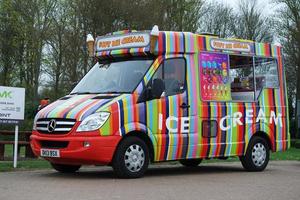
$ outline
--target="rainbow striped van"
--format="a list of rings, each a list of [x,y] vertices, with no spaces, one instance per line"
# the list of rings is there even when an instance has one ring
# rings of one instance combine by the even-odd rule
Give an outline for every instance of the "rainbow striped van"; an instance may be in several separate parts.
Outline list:
[[[159,31],[157,25],[150,31],[121,31],[94,38],[88,34],[87,43],[90,56],[96,58],[96,63],[69,95],[63,97],[44,108],[36,115],[31,140],[31,146],[35,154],[48,160],[58,172],[75,172],[83,165],[111,165],[118,177],[134,178],[142,176],[147,169],[150,162],[169,161],[178,160],[183,166],[196,167],[203,159],[216,158],[224,159],[238,155],[244,168],[249,171],[263,171],[269,162],[269,152],[286,151],[290,145],[289,124],[285,76],[280,46],[244,40],[218,38],[211,35],[204,35],[187,32],[177,32]]]

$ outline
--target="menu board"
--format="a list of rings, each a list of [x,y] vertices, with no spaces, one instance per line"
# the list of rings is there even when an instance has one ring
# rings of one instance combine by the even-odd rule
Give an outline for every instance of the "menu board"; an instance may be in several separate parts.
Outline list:
[[[227,54],[213,53],[200,53],[200,69],[201,91],[201,95],[203,100],[213,100],[224,101],[231,100],[231,95],[229,73],[229,58]]]

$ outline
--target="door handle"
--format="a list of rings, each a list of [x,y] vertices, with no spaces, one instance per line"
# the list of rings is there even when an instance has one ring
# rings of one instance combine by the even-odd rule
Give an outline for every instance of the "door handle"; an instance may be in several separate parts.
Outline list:
[[[184,103],[180,105],[180,108],[185,109],[189,108],[191,106],[186,104],[186,103]]]

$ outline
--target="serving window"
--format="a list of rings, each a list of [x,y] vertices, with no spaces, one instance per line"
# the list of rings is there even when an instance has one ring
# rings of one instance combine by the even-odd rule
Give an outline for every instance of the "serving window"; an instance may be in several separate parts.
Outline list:
[[[200,54],[200,61],[201,95],[203,100],[214,101],[227,101],[231,100],[236,101],[255,101],[259,96],[261,92],[264,88],[275,88],[279,87],[279,81],[277,60],[273,58],[266,58],[249,56],[239,55],[233,55],[204,52]]]
[[[256,97],[257,99],[260,93],[263,88],[274,88],[279,87],[279,83],[278,72],[277,63],[276,59],[272,58],[255,58],[255,68],[254,66],[256,85]]]
[[[231,94],[232,100],[238,100],[253,101],[255,93],[254,92],[254,78],[253,73],[254,75],[253,66],[253,57],[243,56],[239,56],[231,55],[230,58],[230,70],[231,90]]]

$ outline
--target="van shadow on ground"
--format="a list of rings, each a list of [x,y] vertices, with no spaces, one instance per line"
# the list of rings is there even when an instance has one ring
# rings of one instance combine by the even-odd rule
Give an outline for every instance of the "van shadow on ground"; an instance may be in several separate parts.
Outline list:
[[[246,172],[242,166],[228,166],[224,165],[214,166],[207,166],[189,167],[185,167],[180,165],[172,166],[167,166],[161,165],[163,166],[151,166],[147,171],[144,176],[144,178],[149,177],[173,176],[192,175],[206,174],[237,173]],[[112,168],[106,167],[98,167],[94,168],[83,169],[75,173],[68,174],[64,174],[53,171],[41,174],[44,177],[66,178],[75,179],[109,179],[116,178],[113,172]]]

